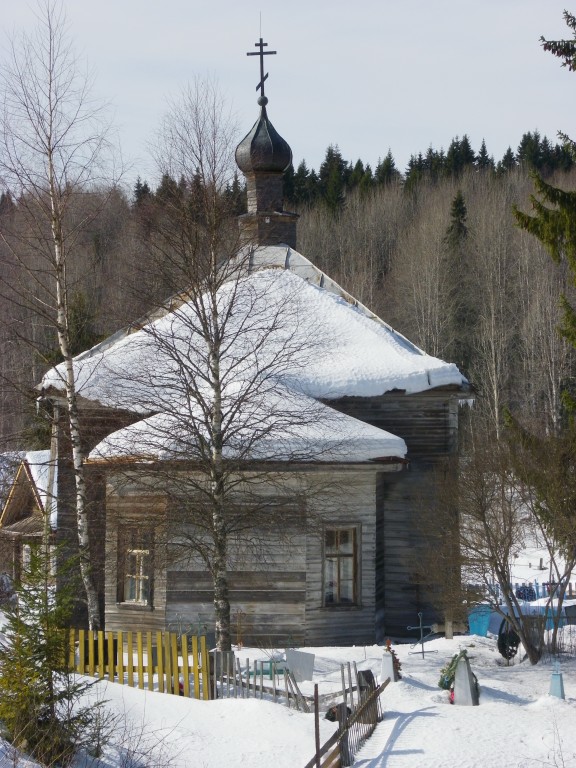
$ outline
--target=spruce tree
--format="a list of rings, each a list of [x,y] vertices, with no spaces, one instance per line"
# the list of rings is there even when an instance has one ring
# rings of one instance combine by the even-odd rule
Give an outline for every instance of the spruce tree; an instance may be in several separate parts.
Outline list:
[[[0,645],[0,718],[6,734],[13,744],[44,765],[67,765],[82,746],[88,746],[94,731],[98,707],[78,705],[79,700],[92,684],[76,679],[70,660],[69,631],[68,627],[75,597],[79,586],[70,580],[56,591],[52,574],[52,559],[54,554],[45,543],[31,545],[29,562],[23,567],[20,579],[16,587],[17,601],[4,610],[8,621],[4,631],[4,640]]]
[[[343,207],[346,187],[349,179],[349,175],[347,164],[344,160],[337,146],[330,145],[327,150],[325,158],[320,167],[319,175],[321,196],[329,210],[334,214],[338,214]]]
[[[540,39],[544,50],[551,53],[562,60],[562,66],[566,67],[571,71],[576,71],[576,16],[564,10],[564,19],[567,25],[572,30],[573,40],[568,40],[550,41],[542,37]]]
[[[572,277],[572,282],[576,287],[576,191],[562,190],[546,182],[535,173],[533,177],[536,194],[530,197],[533,210],[533,216],[514,207],[514,213],[516,220],[520,227],[537,237],[548,251],[554,261],[558,263],[565,259]],[[563,293],[560,299],[563,312],[563,319],[560,329],[562,334],[571,345],[576,348],[576,310]]]
[[[475,156],[470,143],[468,136],[465,134],[461,140],[457,137],[451,142],[446,155],[446,168],[448,173],[456,177],[460,175],[466,167],[472,167],[475,162]]]
[[[359,183],[359,190],[362,195],[367,194],[373,189],[374,185],[374,178],[370,164],[366,164],[364,172]]]
[[[455,362],[465,374],[469,373],[472,356],[472,340],[475,321],[471,295],[464,288],[469,282],[469,266],[467,262],[467,250],[469,235],[467,220],[468,212],[462,191],[458,190],[451,204],[450,221],[444,238],[445,252],[445,278],[448,288],[448,305],[446,309],[449,319],[447,348],[445,354],[447,358]]]
[[[478,169],[484,171],[490,170],[494,170],[494,162],[493,158],[489,156],[484,138],[482,141],[480,150],[475,159],[475,164]]]
[[[497,171],[500,175],[508,172],[516,167],[516,158],[514,153],[511,147],[509,146],[502,158],[498,163],[497,167]]]
[[[351,190],[358,186],[364,177],[365,171],[364,165],[362,160],[358,159],[355,164],[350,175],[349,180],[349,187]]]
[[[135,185],[133,195],[134,200],[134,204],[138,206],[146,200],[150,199],[152,193],[150,187],[146,181],[142,182],[141,178],[138,175]]]
[[[391,150],[389,149],[387,154],[383,160],[379,160],[374,175],[375,183],[378,184],[386,185],[398,182],[401,177],[401,175],[396,166]]]
[[[514,215],[519,226],[534,235],[545,247],[554,261],[558,263],[565,260],[570,272],[573,285],[576,286],[576,191],[560,189],[544,181],[541,175],[534,173],[533,178],[536,193],[530,197],[533,212],[532,216],[514,207]],[[562,60],[562,66],[566,66],[572,71],[576,71],[576,17],[564,11],[564,19],[572,31],[574,40],[548,41],[541,37],[544,50],[549,51]],[[576,349],[576,309],[563,293],[560,298],[563,317],[559,332]],[[572,412],[576,411],[576,399],[567,392],[563,394],[565,402]],[[565,136],[565,141],[574,151],[574,142]]]
[[[517,162],[522,165],[530,169],[540,169],[543,163],[540,134],[537,130],[533,132],[526,132],[522,137],[516,153]]]

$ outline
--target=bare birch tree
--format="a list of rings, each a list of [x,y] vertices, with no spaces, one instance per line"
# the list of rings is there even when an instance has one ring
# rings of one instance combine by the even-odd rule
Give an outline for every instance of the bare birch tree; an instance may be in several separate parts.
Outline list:
[[[38,286],[36,310],[56,332],[59,350],[63,361],[62,384],[65,395],[64,405],[71,443],[76,493],[75,499],[81,572],[87,599],[90,628],[98,629],[100,625],[98,602],[91,571],[83,448],[70,338],[70,301],[68,277],[72,268],[79,236],[93,215],[72,216],[76,197],[90,188],[95,189],[105,180],[109,184],[111,169],[111,148],[102,110],[91,98],[88,79],[73,51],[66,29],[66,22],[61,4],[52,0],[41,0],[37,7],[38,24],[34,33],[15,36],[1,65],[2,112],[0,118],[0,175],[16,197],[19,213],[26,223],[13,237],[4,237],[16,261],[24,265],[30,252],[34,254],[38,266],[32,277]]]
[[[218,647],[230,648],[229,564],[242,551],[254,551],[273,528],[293,529],[301,514],[302,483],[292,483],[289,504],[278,504],[279,495],[270,493],[283,462],[322,457],[315,430],[321,409],[332,410],[281,385],[282,377],[295,376],[324,346],[318,328],[302,328],[294,274],[280,270],[252,271],[253,249],[240,249],[238,223],[231,213],[224,191],[234,172],[234,129],[215,84],[197,79],[172,106],[164,122],[155,154],[160,174],[179,181],[151,224],[144,244],[154,253],[156,273],[142,284],[160,280],[171,295],[159,310],[159,317],[144,325],[134,345],[136,357],[124,360],[109,354],[103,364],[111,376],[109,389],[118,404],[154,415],[105,439],[99,450],[105,456],[157,458],[154,484],[168,497],[168,545],[172,559],[203,565],[212,578]],[[331,450],[339,442],[334,428]],[[270,463],[277,461],[276,474],[270,471]],[[262,493],[264,474],[269,493]],[[128,463],[128,477],[136,465]],[[309,442],[315,442],[314,455]]]
[[[460,510],[460,545],[464,578],[479,587],[485,601],[510,624],[521,640],[531,664],[539,662],[542,650],[543,623],[536,622],[522,611],[521,600],[512,588],[512,569],[515,555],[526,544],[531,528],[530,512],[517,488],[517,481],[508,452],[503,444],[490,439],[485,435],[476,435],[477,440],[466,458],[462,461],[457,488],[445,487],[449,497],[457,498]]]

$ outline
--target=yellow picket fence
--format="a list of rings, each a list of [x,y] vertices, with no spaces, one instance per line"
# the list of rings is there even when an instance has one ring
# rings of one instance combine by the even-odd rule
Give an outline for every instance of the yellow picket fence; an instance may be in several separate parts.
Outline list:
[[[176,633],[156,631],[141,632],[125,631],[111,632],[70,629],[70,666],[79,673],[104,678],[133,687],[203,699],[208,699],[210,695],[209,674],[209,662],[205,636],[180,636]]]

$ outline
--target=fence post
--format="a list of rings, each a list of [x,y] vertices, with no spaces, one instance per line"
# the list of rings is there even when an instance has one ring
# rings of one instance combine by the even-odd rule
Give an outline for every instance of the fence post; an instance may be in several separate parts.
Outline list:
[[[317,682],[314,686],[314,706],[315,728],[315,736],[316,758],[316,768],[321,768],[320,753],[320,739],[319,716],[319,709],[318,686]]]
[[[124,648],[123,639],[123,632],[118,630],[117,637],[117,668],[118,682],[124,685],[124,659],[123,646]]]
[[[354,759],[350,753],[349,744],[349,731],[347,728],[348,712],[348,708],[345,702],[337,705],[337,710],[339,726],[339,730],[341,731],[340,745],[342,765],[345,766],[350,766]]]

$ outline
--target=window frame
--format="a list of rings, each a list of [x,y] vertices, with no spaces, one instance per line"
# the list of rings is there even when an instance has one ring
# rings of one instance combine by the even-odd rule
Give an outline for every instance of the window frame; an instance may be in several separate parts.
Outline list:
[[[356,523],[327,525],[323,528],[322,548],[322,604],[324,608],[340,610],[341,609],[361,607],[360,559],[361,525]],[[336,551],[343,545],[338,541],[335,549],[329,550],[327,538],[330,533],[336,534],[336,540],[343,531],[351,534],[352,544],[352,549],[351,553]],[[343,584],[346,579],[341,566],[345,562],[352,560],[351,578],[352,590],[352,598],[349,600],[342,598]],[[336,582],[336,599],[328,601],[329,573],[328,564],[330,560],[336,560],[337,565]]]
[[[153,527],[134,522],[129,522],[119,525],[118,532],[117,571],[117,602],[124,607],[128,607],[140,609],[152,609],[154,605],[154,531]],[[128,585],[128,579],[133,579],[135,597],[131,598],[127,595],[132,591]],[[143,586],[147,581],[147,596],[142,599]],[[134,557],[135,567],[130,566],[130,561]]]

